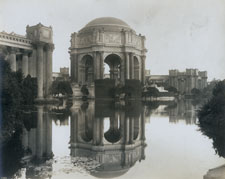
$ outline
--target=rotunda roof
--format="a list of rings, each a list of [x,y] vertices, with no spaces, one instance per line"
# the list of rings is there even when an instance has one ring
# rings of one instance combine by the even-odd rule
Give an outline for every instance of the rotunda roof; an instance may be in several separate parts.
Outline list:
[[[131,27],[125,22],[117,18],[111,17],[100,17],[102,18],[97,18],[89,22],[85,27],[100,26],[119,26],[129,28]]]

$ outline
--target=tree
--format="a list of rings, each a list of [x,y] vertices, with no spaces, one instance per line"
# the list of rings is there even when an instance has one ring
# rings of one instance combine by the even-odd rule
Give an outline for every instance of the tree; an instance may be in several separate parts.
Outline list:
[[[37,79],[35,78],[31,78],[30,74],[29,76],[28,74],[27,77],[23,80],[22,84],[23,88],[22,93],[23,99],[24,104],[32,104],[34,103],[34,99],[36,99],[37,95]]]
[[[63,95],[72,95],[73,93],[71,85],[69,81],[61,81],[55,80],[57,81],[53,81],[51,88],[51,94],[56,95],[62,94]]]
[[[81,88],[81,91],[84,96],[88,96],[89,95],[89,91],[87,87],[87,85],[83,85]]]
[[[158,97],[159,93],[159,90],[157,88],[153,87],[148,87],[147,90],[147,96],[152,97]]]
[[[171,86],[168,87],[164,89],[168,90],[168,92],[177,93],[178,92],[176,88]]]
[[[201,95],[201,91],[199,89],[195,88],[194,87],[191,91],[191,94],[195,96],[200,96]]]
[[[219,156],[225,157],[225,106],[225,81],[222,81],[217,83],[213,90],[212,94],[212,98],[205,104],[203,106],[198,113],[199,123],[200,128],[203,134],[207,136],[211,139],[213,139],[213,145],[215,149]]]

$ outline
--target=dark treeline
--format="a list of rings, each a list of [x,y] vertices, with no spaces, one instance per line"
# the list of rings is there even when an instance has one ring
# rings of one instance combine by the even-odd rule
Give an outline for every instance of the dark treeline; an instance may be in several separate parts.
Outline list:
[[[31,78],[29,74],[25,79],[23,75],[23,74],[20,70],[16,72],[11,71],[9,63],[4,60],[0,60],[0,90],[1,110],[2,114],[1,119],[1,127],[0,138],[4,140],[11,136],[14,131],[20,127],[23,123],[23,122],[20,116],[22,115],[21,111],[23,106],[25,105],[29,105],[33,104],[35,99],[37,95],[37,83],[35,78]]]
[[[20,160],[23,155],[24,150],[22,146],[21,139],[22,130],[24,126],[24,115],[23,110],[25,105],[33,104],[34,100],[37,95],[37,85],[36,80],[29,75],[25,78],[20,70],[16,72],[12,72],[9,64],[7,61],[0,59],[0,171],[1,175],[5,176],[9,176],[16,171],[17,171],[20,166]]]
[[[199,123],[200,129],[204,135],[208,136],[209,138],[213,140],[213,145],[216,152],[219,156],[224,157],[225,157],[225,80],[217,83],[214,88],[212,92],[212,96],[206,104],[204,104],[198,114],[199,119]]]

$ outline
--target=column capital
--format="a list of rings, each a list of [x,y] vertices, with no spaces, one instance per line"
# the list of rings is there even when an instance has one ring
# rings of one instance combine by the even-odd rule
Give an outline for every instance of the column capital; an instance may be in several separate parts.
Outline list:
[[[34,44],[37,48],[43,48],[45,44],[46,43],[40,42],[38,42]]]
[[[20,51],[22,52],[22,54],[26,56],[29,56],[27,55],[33,51],[24,49]]]
[[[18,53],[18,48],[12,47],[10,47],[9,52],[12,54],[16,54],[17,51]]]
[[[54,48],[54,44],[51,44],[50,43],[46,44],[47,51],[48,50],[53,51],[55,47]]]

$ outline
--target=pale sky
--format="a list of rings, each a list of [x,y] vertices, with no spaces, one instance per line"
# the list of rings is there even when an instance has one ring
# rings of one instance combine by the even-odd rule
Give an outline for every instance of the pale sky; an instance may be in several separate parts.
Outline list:
[[[98,17],[111,16],[123,20],[133,28],[136,32],[146,36],[146,47],[148,50],[146,61],[146,68],[151,70],[151,74],[168,74],[168,69],[179,69],[181,72],[187,68],[196,68],[208,71],[209,81],[213,78],[220,79],[225,79],[225,0],[0,0],[0,31],[13,32],[18,34],[25,35],[27,25],[35,25],[40,22],[46,26],[52,26],[54,35],[53,38],[55,46],[53,57],[53,71],[59,71],[59,67],[69,67],[70,63],[68,49],[70,45],[70,36],[72,32],[77,32],[82,28],[90,21]]]

